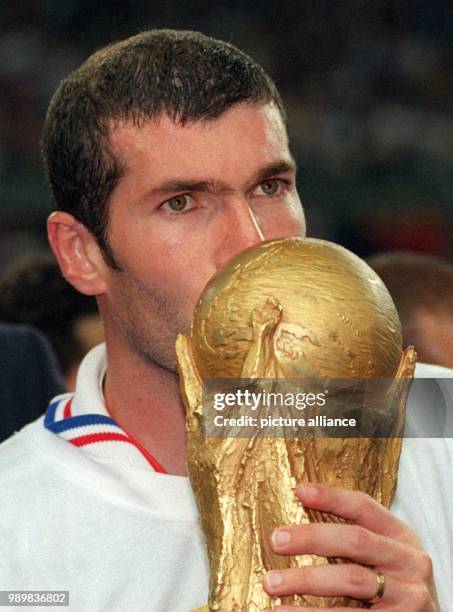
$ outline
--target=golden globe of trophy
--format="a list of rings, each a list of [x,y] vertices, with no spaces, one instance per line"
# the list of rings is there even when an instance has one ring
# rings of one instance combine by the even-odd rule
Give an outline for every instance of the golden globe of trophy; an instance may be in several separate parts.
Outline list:
[[[412,347],[403,352],[400,321],[391,297],[379,277],[359,258],[340,246],[323,240],[295,238],[267,241],[238,254],[210,280],[196,306],[190,334],[178,336],[176,347],[181,392],[187,411],[188,450],[188,472],[198,507],[210,565],[209,602],[203,610],[227,612],[261,612],[271,610],[277,603],[321,607],[344,606],[360,607],[361,602],[344,597],[317,597],[303,594],[279,598],[269,597],[262,588],[262,577],[269,570],[342,562],[346,560],[312,555],[285,556],[273,554],[269,540],[272,529],[284,525],[323,521],[342,522],[337,516],[304,508],[295,495],[295,484],[312,481],[365,492],[389,508],[395,492],[404,423],[405,405],[417,358]],[[203,382],[210,379],[267,379],[344,380],[346,387],[352,380],[388,380],[383,397],[369,399],[371,406],[379,404],[384,420],[392,417],[390,437],[371,437],[374,428],[367,427],[366,411],[361,430],[371,432],[368,437],[325,437],[321,436],[279,437],[206,437],[205,432],[206,412],[203,405]]]

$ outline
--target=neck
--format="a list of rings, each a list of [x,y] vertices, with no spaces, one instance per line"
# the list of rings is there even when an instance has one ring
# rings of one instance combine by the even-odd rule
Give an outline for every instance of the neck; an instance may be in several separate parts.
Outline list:
[[[187,474],[186,467],[186,436],[184,408],[179,395],[178,375],[154,363],[148,363],[129,350],[121,350],[117,347],[107,344],[108,368],[104,389],[105,399],[112,416],[124,430],[137,440],[164,468],[168,474],[183,476]]]

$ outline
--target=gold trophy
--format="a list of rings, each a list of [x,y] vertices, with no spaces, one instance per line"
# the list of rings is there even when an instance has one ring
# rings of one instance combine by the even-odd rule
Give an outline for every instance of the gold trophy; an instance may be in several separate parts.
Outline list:
[[[188,439],[188,472],[198,507],[210,565],[209,605],[199,610],[227,612],[261,612],[270,610],[279,603],[320,607],[345,606],[360,607],[361,602],[344,597],[316,597],[303,594],[278,598],[269,597],[262,588],[262,577],[269,570],[342,562],[346,560],[312,555],[284,556],[273,554],[269,541],[272,530],[279,526],[312,522],[342,522],[337,516],[303,508],[295,494],[296,483],[313,481],[365,492],[389,508],[395,492],[407,397],[414,372],[416,356],[412,346],[403,352],[400,321],[391,297],[379,277],[359,258],[340,246],[323,240],[295,238],[267,241],[240,253],[215,275],[207,285],[196,307],[189,336],[179,335],[176,346],[181,392],[186,407]],[[380,406],[380,417],[391,420],[390,437],[373,437],[373,427],[367,427],[368,412],[364,411],[364,431],[371,431],[370,437],[324,437],[320,436],[282,437],[206,437],[205,432],[206,415],[203,406],[203,381],[210,379],[299,379],[331,381],[381,380],[389,382],[379,386],[375,397],[368,397],[369,406]]]

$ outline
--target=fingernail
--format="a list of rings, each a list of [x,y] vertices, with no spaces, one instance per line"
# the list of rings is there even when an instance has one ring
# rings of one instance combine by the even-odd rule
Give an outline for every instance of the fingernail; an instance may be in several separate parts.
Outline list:
[[[277,547],[283,546],[288,544],[291,540],[291,535],[288,531],[284,530],[274,530],[271,537],[273,545]]]
[[[280,586],[283,582],[283,578],[280,572],[276,571],[271,571],[266,574],[266,575],[265,579],[268,587],[273,588]]]
[[[306,499],[309,500],[309,499],[313,499],[317,496],[318,492],[318,488],[316,485],[310,484],[302,484],[304,485],[299,485],[297,488],[298,492]]]

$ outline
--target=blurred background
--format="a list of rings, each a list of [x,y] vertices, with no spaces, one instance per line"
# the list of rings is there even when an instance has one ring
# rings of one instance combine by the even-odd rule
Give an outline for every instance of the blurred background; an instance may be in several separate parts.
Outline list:
[[[20,3],[3,1],[0,16],[0,271],[18,257],[47,251],[43,221],[52,208],[39,156],[40,131],[48,102],[59,81],[97,48],[109,42],[152,27],[191,28],[230,41],[260,61],[276,81],[288,107],[292,148],[299,165],[299,189],[306,209],[310,235],[338,241],[363,257],[377,251],[405,249],[453,259],[453,5],[452,1],[345,0],[216,1],[134,0],[107,3],[94,0],[30,0]]]

